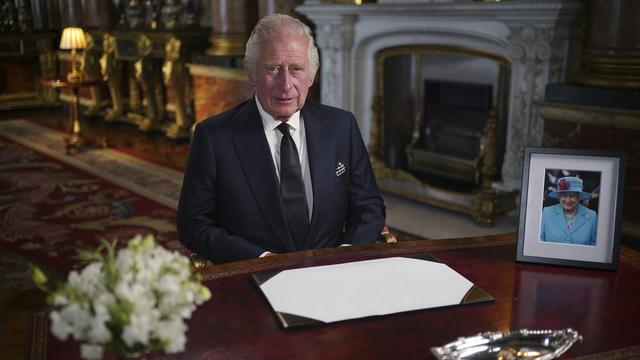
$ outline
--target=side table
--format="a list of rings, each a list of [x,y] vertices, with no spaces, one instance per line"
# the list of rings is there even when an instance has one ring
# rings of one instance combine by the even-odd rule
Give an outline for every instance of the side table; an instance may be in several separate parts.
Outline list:
[[[69,123],[67,131],[67,137],[65,137],[66,147],[66,154],[69,155],[77,153],[82,147],[91,143],[82,137],[82,122],[80,117],[79,102],[79,94],[80,88],[85,87],[97,86],[104,83],[104,81],[99,79],[91,80],[82,80],[75,82],[70,82],[65,80],[55,79],[43,79],[40,83],[44,86],[56,89],[60,89],[67,88],[71,89],[73,96],[73,100],[71,104],[71,110]],[[102,147],[106,145],[106,139],[103,139]]]

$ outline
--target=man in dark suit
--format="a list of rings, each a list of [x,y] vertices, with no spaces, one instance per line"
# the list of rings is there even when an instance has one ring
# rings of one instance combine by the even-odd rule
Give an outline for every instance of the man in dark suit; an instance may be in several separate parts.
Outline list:
[[[215,262],[220,263],[307,249],[376,242],[384,226],[385,208],[377,188],[366,149],[353,114],[336,108],[304,101],[319,66],[318,54],[309,28],[298,20],[285,15],[275,14],[264,18],[256,25],[247,44],[244,66],[256,94],[253,98],[224,113],[208,118],[197,125],[193,137],[178,210],[178,229],[181,242],[189,249]]]

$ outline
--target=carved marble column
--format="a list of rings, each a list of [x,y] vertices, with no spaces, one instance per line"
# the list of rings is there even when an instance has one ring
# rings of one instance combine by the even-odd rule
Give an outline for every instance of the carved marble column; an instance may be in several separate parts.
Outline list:
[[[349,91],[350,87],[350,72],[349,66],[350,50],[353,44],[353,27],[356,17],[352,15],[350,16],[334,17],[335,21],[328,21],[318,26],[316,30],[316,39],[318,47],[322,49],[320,65],[321,69],[321,102],[328,105],[345,108],[351,108]]]
[[[245,45],[251,30],[257,21],[257,2],[254,0],[211,0],[212,22],[212,32],[210,38],[211,47],[207,51],[207,55],[228,56],[243,56],[245,51]]]
[[[545,84],[561,81],[564,76],[566,57],[569,45],[568,32],[562,29],[539,26],[511,26],[507,49],[509,57],[512,63],[511,96],[505,157],[502,171],[503,183],[508,188],[515,189],[520,187],[522,172],[522,154],[525,146],[538,146],[542,145],[543,123],[537,113],[533,102],[544,99]]]

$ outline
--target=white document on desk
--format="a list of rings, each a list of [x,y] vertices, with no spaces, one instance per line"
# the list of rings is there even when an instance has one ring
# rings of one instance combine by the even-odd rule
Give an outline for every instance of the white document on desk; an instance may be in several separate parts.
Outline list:
[[[327,323],[371,316],[391,314],[400,312],[461,304],[466,294],[469,293],[474,284],[443,263],[412,258],[395,257],[281,271],[261,284],[260,287],[275,312],[308,318]]]

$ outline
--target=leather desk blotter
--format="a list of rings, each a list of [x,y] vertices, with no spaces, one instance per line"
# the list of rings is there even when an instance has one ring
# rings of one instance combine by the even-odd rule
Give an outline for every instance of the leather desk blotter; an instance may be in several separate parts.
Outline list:
[[[422,258],[394,257],[288,270],[253,273],[253,278],[268,301],[282,327],[286,329],[367,317],[385,315],[409,311],[458,305],[494,301],[494,298],[446,265],[429,255],[428,259]]]

